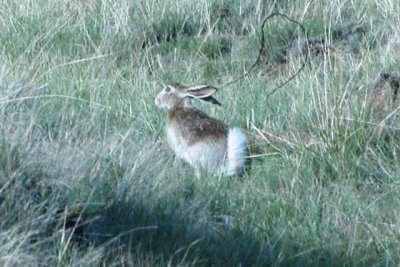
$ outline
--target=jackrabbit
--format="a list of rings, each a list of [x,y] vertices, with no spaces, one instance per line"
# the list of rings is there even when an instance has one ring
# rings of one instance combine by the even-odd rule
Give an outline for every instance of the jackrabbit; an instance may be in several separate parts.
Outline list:
[[[202,85],[190,87],[186,87],[179,84],[167,85],[155,98],[155,104],[159,107],[166,108],[168,112],[168,119],[166,127],[168,143],[178,157],[184,160],[194,167],[197,177],[204,171],[220,176],[241,175],[245,163],[246,151],[246,136],[237,128],[230,128],[228,125],[209,116],[192,106],[191,101],[194,98],[209,102],[217,105],[221,105],[216,99],[211,96],[217,89],[206,85]]]

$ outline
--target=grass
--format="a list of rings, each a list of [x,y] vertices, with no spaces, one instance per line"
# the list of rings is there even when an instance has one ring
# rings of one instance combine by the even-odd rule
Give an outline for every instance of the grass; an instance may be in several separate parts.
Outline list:
[[[0,260],[1,266],[99,266],[135,265],[140,266],[326,266],[363,265],[394,266],[400,264],[399,249],[400,205],[400,126],[398,105],[388,110],[375,105],[373,94],[376,80],[382,72],[396,72],[398,68],[398,28],[400,5],[395,1],[333,1],[326,3],[303,1],[203,1],[93,1],[77,2],[4,0],[0,8]],[[268,65],[260,64],[248,77],[219,91],[215,97],[223,103],[223,109],[196,102],[199,108],[227,123],[243,128],[248,136],[253,159],[251,167],[242,178],[195,177],[191,168],[173,156],[166,143],[164,134],[165,114],[153,104],[154,95],[167,83],[208,84],[219,87],[243,74],[257,58],[261,21],[272,11],[284,13],[302,23],[307,29],[309,38],[323,37],[332,49],[310,59],[302,73],[268,99],[265,95],[297,71],[301,62],[299,54],[287,49],[285,66],[279,71],[278,61],[296,30],[293,24],[275,18],[265,25]]]

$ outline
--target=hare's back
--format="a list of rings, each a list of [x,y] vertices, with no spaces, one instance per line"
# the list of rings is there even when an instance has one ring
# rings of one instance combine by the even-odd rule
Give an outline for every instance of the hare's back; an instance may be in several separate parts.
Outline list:
[[[198,110],[193,108],[184,108],[174,116],[170,116],[169,127],[173,127],[179,129],[178,131],[182,138],[186,139],[188,146],[193,145],[199,143],[205,143],[209,144],[222,143],[226,142],[227,136],[228,135],[229,127],[221,121],[217,120]]]

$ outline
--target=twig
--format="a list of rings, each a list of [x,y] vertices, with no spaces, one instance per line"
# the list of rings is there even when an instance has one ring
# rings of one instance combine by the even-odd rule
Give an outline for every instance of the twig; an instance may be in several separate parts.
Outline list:
[[[284,14],[278,13],[272,13],[264,19],[262,24],[261,25],[261,35],[260,46],[258,56],[256,60],[253,64],[244,74],[239,77],[228,82],[221,86],[219,87],[222,88],[227,87],[227,86],[237,82],[248,76],[255,67],[260,63],[262,55],[265,53],[265,40],[264,27],[267,21],[272,18],[276,16],[279,16],[284,18],[293,23],[297,24],[306,35],[306,31],[303,25],[297,21],[291,18]],[[305,58],[301,66],[295,74],[294,74],[290,77],[284,82],[279,85],[267,94],[266,99],[266,100],[271,96],[278,90],[294,79],[303,70],[308,59],[308,53],[305,53]]]

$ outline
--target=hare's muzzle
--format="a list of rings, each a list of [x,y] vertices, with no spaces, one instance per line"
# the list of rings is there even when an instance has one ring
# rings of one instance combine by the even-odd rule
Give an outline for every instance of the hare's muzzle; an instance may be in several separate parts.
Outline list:
[[[154,100],[155,105],[159,107],[162,106],[162,103],[160,94],[156,95],[156,96]]]

